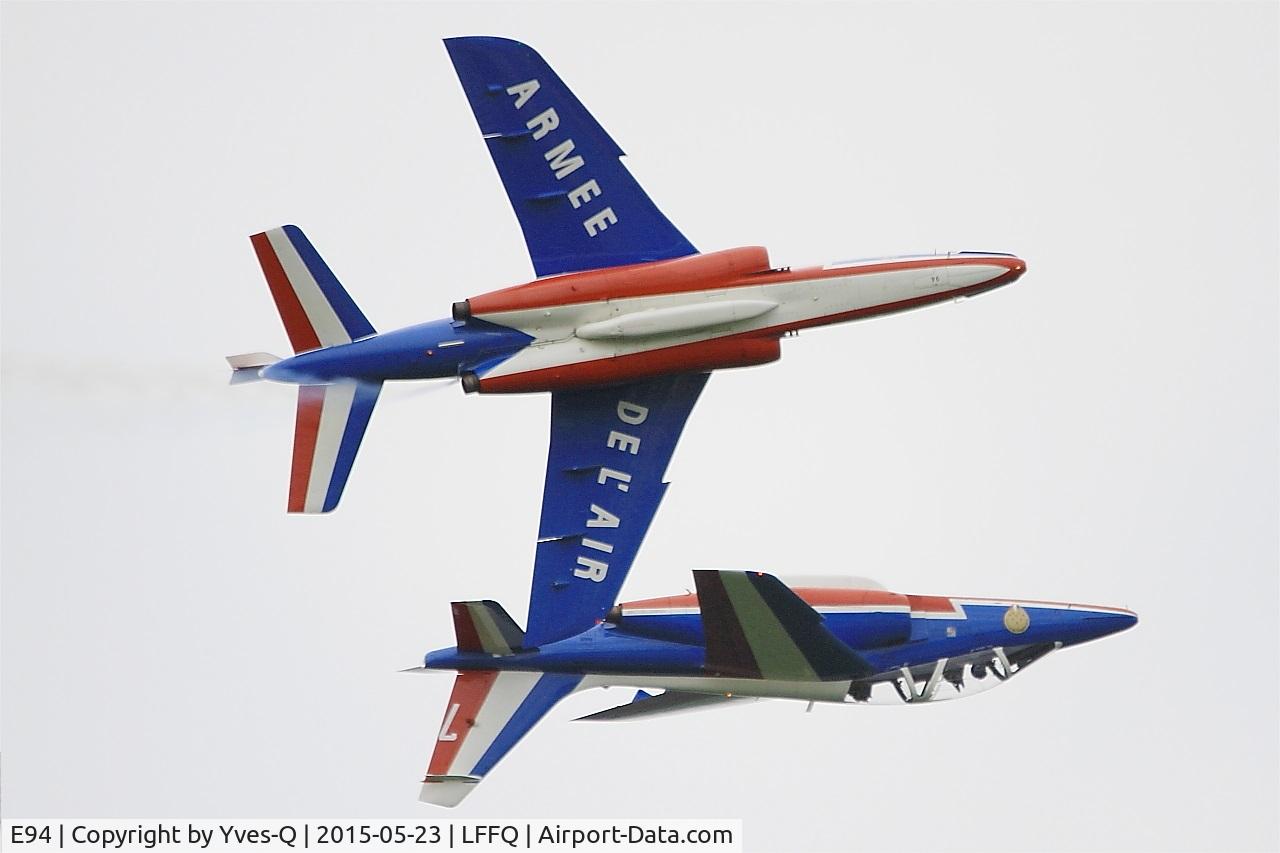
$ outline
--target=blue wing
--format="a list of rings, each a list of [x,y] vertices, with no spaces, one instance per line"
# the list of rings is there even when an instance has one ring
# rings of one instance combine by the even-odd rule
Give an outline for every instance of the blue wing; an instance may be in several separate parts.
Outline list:
[[[688,374],[603,389],[553,393],[550,444],[525,646],[534,647],[581,633],[602,618],[614,603],[667,487],[663,477],[687,419],[706,382],[708,374]]]
[[[464,37],[444,41],[522,229],[537,276],[681,257],[698,252],[660,211],[621,162],[623,152],[538,53],[520,42],[494,37]]]

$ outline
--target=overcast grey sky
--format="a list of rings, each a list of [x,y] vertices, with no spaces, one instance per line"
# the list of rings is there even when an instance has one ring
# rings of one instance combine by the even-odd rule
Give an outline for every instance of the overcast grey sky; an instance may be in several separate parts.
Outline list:
[[[744,817],[747,849],[1266,849],[1278,846],[1278,610],[1277,6],[1273,3],[672,5],[2,4],[3,129],[3,796],[5,816]],[[494,597],[523,622],[547,439],[547,397],[466,398],[456,386],[395,386],[383,393],[341,509],[325,518],[285,516],[294,391],[274,385],[227,388],[223,354],[288,348],[246,235],[290,221],[303,227],[378,329],[445,316],[451,302],[530,277],[523,242],[440,40],[455,34],[508,35],[536,46],[629,154],[627,163],[672,220],[702,250],[763,243],[779,265],[952,248],[1018,252],[1030,269],[1017,285],[961,304],[808,333],[785,343],[782,363],[713,376],[670,469],[671,488],[623,598],[682,592],[695,566],[868,575],[899,591],[1073,600],[1133,607],[1143,620],[1136,630],[1050,658],[998,692],[926,708],[815,708],[780,701],[628,725],[571,725],[570,717],[622,701],[619,691],[573,696],[536,729],[461,808],[446,814],[414,801],[452,679],[396,674],[451,638],[450,599]]]

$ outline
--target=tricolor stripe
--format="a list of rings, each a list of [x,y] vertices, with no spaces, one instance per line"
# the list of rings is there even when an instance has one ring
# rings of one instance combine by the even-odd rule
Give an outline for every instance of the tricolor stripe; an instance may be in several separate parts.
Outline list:
[[[446,775],[479,775],[472,772],[481,758],[511,720],[516,711],[532,691],[542,675],[535,672],[503,671],[498,673],[486,695],[475,705],[463,705],[457,715],[463,719],[461,726],[471,728],[455,753]],[[469,673],[459,673],[459,679],[465,678]]]
[[[507,722],[471,770],[470,775],[484,777],[557,702],[578,686],[582,676],[556,673],[548,673],[541,675],[509,718]]]
[[[375,333],[373,328],[299,228],[288,225],[254,235],[250,239],[295,353],[346,343]]]
[[[446,709],[424,783],[422,798],[453,806],[466,793],[448,792],[449,783],[464,779],[478,781],[561,699],[575,689],[581,681],[582,676],[553,673],[484,670],[459,672]]]
[[[319,386],[299,386],[288,508],[290,512],[317,513],[331,511],[338,503],[380,391],[380,384],[345,382]]]
[[[510,655],[522,645],[523,633],[503,608],[493,600],[453,602],[452,609],[458,652],[481,652],[498,656]]]

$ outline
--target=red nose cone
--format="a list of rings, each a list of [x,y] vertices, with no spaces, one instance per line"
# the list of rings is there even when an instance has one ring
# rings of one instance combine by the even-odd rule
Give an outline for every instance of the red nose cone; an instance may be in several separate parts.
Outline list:
[[[1010,258],[1008,265],[1009,273],[1005,283],[1011,283],[1019,278],[1026,272],[1027,266],[1026,262],[1019,258]]]
[[[990,260],[996,264],[1005,268],[1006,272],[989,282],[991,287],[998,287],[1013,283],[1026,272],[1027,266],[1025,261],[1016,257],[998,257]],[[984,259],[983,263],[989,262]]]

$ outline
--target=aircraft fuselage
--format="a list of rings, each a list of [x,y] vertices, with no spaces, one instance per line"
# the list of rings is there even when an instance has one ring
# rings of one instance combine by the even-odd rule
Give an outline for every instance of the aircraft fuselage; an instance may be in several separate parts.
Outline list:
[[[1027,265],[1013,255],[970,253],[849,262],[797,270],[770,268],[763,248],[747,247],[704,255],[549,277],[455,304],[454,319],[433,321],[297,355],[262,369],[263,378],[301,384],[320,384],[351,379],[367,381],[461,377],[465,391],[518,393],[601,386],[671,374],[766,363],[780,357],[780,337],[801,329],[877,316],[977,294],[1015,281]]]
[[[424,668],[458,670],[521,670],[570,673],[591,677],[583,686],[627,685],[633,687],[823,701],[845,701],[855,682],[868,686],[902,679],[904,669],[924,684],[935,669],[959,690],[963,679],[997,681],[1048,651],[1097,639],[1131,627],[1138,619],[1131,611],[1118,608],[1050,602],[907,595],[878,590],[796,588],[795,593],[823,616],[825,628],[875,669],[872,675],[857,673],[820,682],[780,682],[736,677],[709,670],[697,595],[687,595],[622,604],[611,611],[606,621],[579,635],[541,647],[498,658],[486,654],[443,649],[427,654]]]

